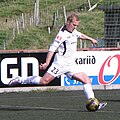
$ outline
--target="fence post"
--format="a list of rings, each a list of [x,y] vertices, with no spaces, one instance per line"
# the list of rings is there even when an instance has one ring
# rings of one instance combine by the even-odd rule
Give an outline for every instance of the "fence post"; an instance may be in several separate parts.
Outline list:
[[[39,22],[39,0],[35,0],[34,7],[34,24],[37,26]]]
[[[25,29],[25,18],[23,12],[22,14],[22,26],[23,32]]]
[[[16,25],[17,33],[19,34],[20,33],[19,30],[19,23],[17,19],[16,20]]]
[[[66,15],[66,10],[64,5],[63,8],[64,22],[66,23],[67,18]]]

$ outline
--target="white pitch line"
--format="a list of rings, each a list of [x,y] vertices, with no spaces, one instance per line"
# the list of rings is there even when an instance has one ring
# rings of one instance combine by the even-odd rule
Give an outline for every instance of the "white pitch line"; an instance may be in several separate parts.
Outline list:
[[[79,111],[79,109],[74,109],[64,108],[60,108],[46,107],[39,107],[25,106],[19,106],[5,105],[0,105],[0,109],[16,109],[20,110],[18,109],[27,110],[50,110],[63,111]]]
[[[59,108],[49,107],[40,107],[26,106],[19,106],[5,105],[0,105],[0,109],[1,109],[5,110],[3,109],[10,110],[48,110],[61,111],[69,111],[80,112],[90,112],[86,110],[86,111],[83,110],[83,111],[79,109],[63,108]],[[120,111],[116,111],[106,110],[99,110],[95,112],[98,113],[118,113],[116,114],[120,113]]]

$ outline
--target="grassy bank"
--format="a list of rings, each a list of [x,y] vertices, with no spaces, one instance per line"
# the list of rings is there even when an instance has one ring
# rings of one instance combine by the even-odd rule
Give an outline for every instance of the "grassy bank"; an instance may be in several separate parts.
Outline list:
[[[63,7],[62,9],[63,3],[66,7],[67,15],[71,12],[75,12],[80,16],[81,22],[80,27],[79,25],[78,30],[82,31],[82,32],[91,36],[95,38],[99,38],[103,37],[104,25],[104,15],[103,11],[96,10],[92,12],[88,12],[85,8],[88,7],[88,3],[86,1],[82,0],[65,0],[64,2],[60,0],[47,0],[47,2],[44,0],[40,0],[39,8],[40,19],[41,17],[40,22],[38,26],[31,25],[30,27],[29,22],[29,20],[32,15],[33,18],[34,8],[34,1],[32,0],[3,0],[0,4],[0,49],[35,49],[48,48],[49,45],[53,40],[60,26],[64,23],[63,12]],[[22,24],[21,17],[22,12],[25,16],[26,20],[25,30],[23,32],[22,28]],[[57,13],[58,15],[56,22],[56,26],[52,29],[53,19],[53,13]],[[19,35],[17,30],[16,29],[16,20],[19,20]],[[48,34],[48,27],[49,25],[51,29],[50,34]],[[95,0],[94,3],[96,2]]]

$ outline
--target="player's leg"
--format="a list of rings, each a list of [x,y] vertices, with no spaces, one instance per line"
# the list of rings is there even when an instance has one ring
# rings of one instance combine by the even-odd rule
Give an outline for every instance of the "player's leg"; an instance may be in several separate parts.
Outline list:
[[[55,77],[49,73],[47,71],[42,78],[41,76],[40,83],[42,85],[46,85],[52,81]]]
[[[54,78],[55,77],[50,74],[46,72],[43,77],[37,76],[21,77],[19,76],[15,78],[14,78],[10,81],[8,85],[12,86],[20,84],[26,84],[37,85],[41,84],[39,85],[45,85],[52,81]]]
[[[85,73],[81,72],[79,73],[77,73],[73,74],[72,78],[78,81],[83,83],[83,87],[85,95],[86,95],[87,99],[94,98],[95,97],[94,94],[91,84],[91,80],[90,79]]]
[[[8,85],[10,86],[14,86],[20,84],[25,84],[38,85],[36,84],[40,85],[38,84],[42,85],[45,85],[52,81],[54,78],[62,74],[63,74],[64,70],[63,72],[64,68],[59,67],[58,63],[57,65],[53,63],[48,70],[44,75],[43,77],[37,76],[22,77],[19,77],[19,76],[15,78],[14,78],[10,81]]]
[[[7,84],[10,86],[14,86],[20,84],[40,84],[40,81],[41,77],[40,76],[36,76],[22,77],[18,76],[14,78],[10,80],[11,81]]]
[[[85,95],[86,95],[87,99],[94,98],[95,97],[92,87],[90,78],[84,73],[82,72],[78,73],[73,74],[72,78],[78,81],[83,83],[83,87]],[[98,110],[103,109],[107,104],[107,102],[103,102],[99,103],[99,105]]]

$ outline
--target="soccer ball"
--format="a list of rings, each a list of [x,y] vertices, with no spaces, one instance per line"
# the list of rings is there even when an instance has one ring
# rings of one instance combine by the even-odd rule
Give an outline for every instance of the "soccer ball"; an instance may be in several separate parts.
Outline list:
[[[89,98],[91,99],[87,100],[86,107],[88,111],[96,111],[97,110],[99,106],[99,102],[98,99],[94,98]]]

